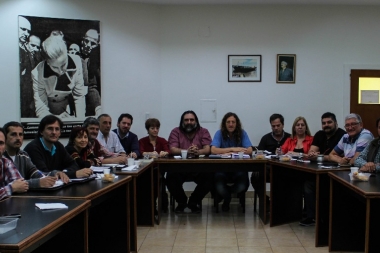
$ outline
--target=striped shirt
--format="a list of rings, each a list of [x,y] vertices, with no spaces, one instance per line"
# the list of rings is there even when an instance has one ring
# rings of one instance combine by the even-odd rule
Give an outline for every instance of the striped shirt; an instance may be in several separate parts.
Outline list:
[[[334,150],[338,155],[343,156],[348,158],[352,158],[355,154],[357,152],[362,152],[366,147],[374,138],[371,132],[366,129],[362,129],[360,133],[356,135],[351,138],[349,136],[347,133],[343,135],[339,142],[335,147]]]

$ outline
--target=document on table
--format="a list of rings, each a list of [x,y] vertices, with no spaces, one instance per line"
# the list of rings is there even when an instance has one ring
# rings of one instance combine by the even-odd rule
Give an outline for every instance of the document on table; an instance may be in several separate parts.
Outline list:
[[[42,210],[60,209],[64,209],[68,208],[68,206],[62,203],[35,203],[35,206]]]
[[[232,156],[234,158],[238,158],[239,156],[239,154],[235,153],[233,153]],[[243,158],[250,158],[250,155],[244,154],[243,153]]]
[[[96,178],[97,176],[93,174],[88,177],[80,178],[78,178],[70,179],[71,182],[79,182],[87,180],[91,178]]]
[[[54,188],[62,186],[64,184],[62,180],[61,179],[57,179],[59,180],[56,180],[55,184],[52,186],[48,188]]]
[[[120,170],[124,171],[129,171],[136,170],[137,169],[137,165],[132,165],[130,166],[129,166]]]

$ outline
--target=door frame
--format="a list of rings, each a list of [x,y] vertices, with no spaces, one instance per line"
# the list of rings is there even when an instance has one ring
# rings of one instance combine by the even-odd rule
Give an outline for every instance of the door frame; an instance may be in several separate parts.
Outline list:
[[[350,76],[352,68],[353,69],[361,69],[366,70],[364,69],[373,70],[380,70],[380,64],[344,64],[343,88],[343,121],[345,117],[345,116],[349,114],[350,112],[350,98],[351,80]]]

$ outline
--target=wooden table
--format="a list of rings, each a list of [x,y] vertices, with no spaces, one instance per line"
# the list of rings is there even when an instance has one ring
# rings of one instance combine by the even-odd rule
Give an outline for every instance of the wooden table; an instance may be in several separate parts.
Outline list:
[[[328,245],[329,220],[329,181],[328,172],[339,170],[348,170],[348,168],[320,169],[316,162],[304,163],[295,161],[285,162],[281,162],[277,160],[270,160],[271,173],[270,180],[271,185],[270,196],[271,201],[270,214],[270,226],[273,226],[302,220],[303,200],[303,186],[305,180],[315,181],[316,189],[316,219],[315,229],[316,233],[315,242],[315,246],[324,246]]]
[[[379,226],[380,222],[380,175],[371,176],[368,182],[354,181],[350,181],[349,172],[329,172],[330,179],[330,224],[329,247],[329,251],[363,251],[367,253],[380,252],[380,230]]]
[[[29,191],[23,194],[13,195],[16,198],[33,198],[38,197],[52,199],[75,199],[90,200],[91,204],[89,211],[88,226],[89,252],[124,252],[137,251],[137,229],[128,221],[134,218],[130,217],[129,195],[129,183],[133,177],[120,175],[113,183],[105,183],[100,180],[93,180],[88,182],[73,184],[58,190],[51,190]]]
[[[161,158],[155,159],[155,164],[158,168],[158,171],[171,172],[179,171],[184,172],[214,172],[221,171],[225,172],[242,171],[252,172],[256,171],[260,172],[260,181],[263,182],[262,187],[262,191],[265,195],[266,178],[265,167],[267,160],[263,159],[254,159],[250,158],[246,159],[210,159],[207,157],[203,158],[189,159],[176,159],[171,157],[169,158]],[[266,199],[263,195],[260,199],[265,201],[259,201],[259,216],[265,224],[267,220]],[[158,223],[160,222],[160,213],[161,209],[159,203],[159,212]],[[161,194],[158,194],[160,199]],[[157,201],[160,203],[162,201]]]
[[[20,213],[21,217],[18,221],[16,229],[12,230],[0,235],[0,252],[4,253],[27,252],[68,252],[77,253],[88,252],[87,223],[88,213],[87,211],[90,205],[90,201],[82,200],[55,199],[37,198],[12,198],[14,197],[0,201],[0,215],[15,213]],[[35,203],[63,203],[69,207],[66,209],[42,211],[35,207]]]
[[[118,175],[127,175],[132,177],[132,180],[129,186],[130,188],[130,200],[132,217],[135,219],[130,223],[140,226],[154,226],[154,206],[153,183],[153,170],[154,162],[140,164],[139,168],[135,170],[131,171],[123,171],[119,169],[114,168],[113,172]]]

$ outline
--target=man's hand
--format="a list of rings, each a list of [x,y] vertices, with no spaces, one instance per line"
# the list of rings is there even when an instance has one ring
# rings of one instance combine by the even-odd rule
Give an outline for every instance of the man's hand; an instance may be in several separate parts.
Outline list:
[[[77,178],[81,178],[88,177],[93,174],[93,171],[89,168],[86,168],[76,171],[76,176]]]
[[[369,162],[367,163],[360,168],[360,171],[365,172],[375,172],[376,168],[376,166],[373,162]]]
[[[314,159],[317,158],[320,153],[321,152],[310,151],[308,155],[306,156],[310,159]]]
[[[159,155],[161,157],[165,157],[169,154],[167,153],[169,152],[161,151]]]
[[[29,188],[29,186],[27,182],[23,179],[16,179],[18,180],[14,180],[11,185],[12,189],[12,192],[16,192],[21,193],[26,192]]]
[[[340,158],[339,164],[348,164],[350,162],[350,158],[345,157],[341,157],[343,158]]]
[[[199,150],[197,146],[193,144],[194,145],[191,145],[188,149],[188,153],[194,154],[195,155],[199,155]]]
[[[70,181],[69,177],[63,172],[59,171],[61,172],[57,172],[57,174],[56,174],[58,178],[59,178],[66,184]]]
[[[47,188],[51,187],[55,184],[56,180],[56,177],[46,176],[47,177],[40,178],[40,187],[43,188]]]
[[[119,164],[126,164],[127,162],[127,156],[119,156],[115,158],[115,162]]]

